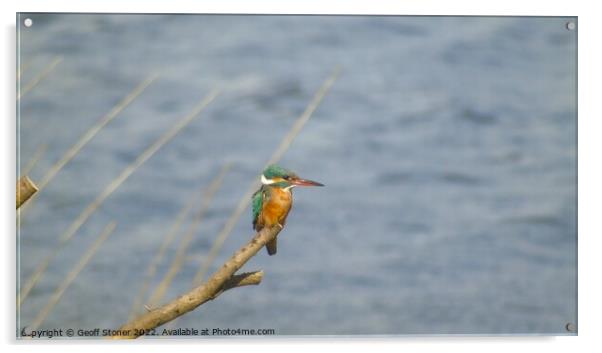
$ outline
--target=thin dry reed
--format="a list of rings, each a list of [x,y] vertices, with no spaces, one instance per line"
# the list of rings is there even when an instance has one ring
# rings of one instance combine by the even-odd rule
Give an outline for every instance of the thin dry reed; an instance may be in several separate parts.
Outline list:
[[[68,163],[79,153],[84,146],[88,143],[110,122],[142,93],[158,76],[157,74],[152,74],[148,77],[137,86],[106,114],[84,133],[76,143],[66,151],[60,159],[53,165],[49,169],[39,183],[40,190],[44,189],[50,182],[65,166]],[[27,211],[28,206],[22,211]],[[33,201],[39,196],[38,195],[31,201]]]
[[[40,188],[43,189],[56,175],[63,167],[77,155],[80,150],[110,122],[142,93],[158,76],[157,74],[152,74],[137,86],[94,125],[68,150],[65,153],[47,172],[40,182]]]
[[[239,219],[251,201],[251,197],[260,185],[259,180],[254,180],[249,186],[246,193],[243,196],[215,240],[210,250],[208,255],[204,260],[199,271],[198,271],[193,280],[193,286],[199,285],[208,271],[213,261],[214,261],[225,241],[231,233]],[[271,157],[266,166],[278,162],[290,146],[292,142],[312,115],[340,74],[340,68],[337,67],[334,71],[324,82],[316,93],[304,112],[299,116],[289,131]]]
[[[29,60],[23,64],[21,64],[18,68],[16,73],[16,77],[17,81],[18,81],[23,73],[24,72],[29,68],[32,62],[32,60]]]
[[[19,90],[17,93],[17,101],[21,99],[23,96],[29,92],[35,87],[53,71],[56,67],[63,59],[62,57],[55,57],[55,59],[42,70],[42,72],[35,77],[24,86],[23,87],[19,86]]]
[[[155,306],[161,301],[176,275],[180,270],[186,257],[186,253],[197,231],[206,212],[209,208],[212,202],[213,197],[221,185],[226,174],[232,166],[227,163],[213,180],[205,192],[201,206],[188,230],[188,231],[180,243],[173,261],[168,271],[158,286],[153,292],[147,304],[151,307]]]
[[[174,240],[182,224],[196,203],[197,199],[201,197],[202,193],[198,192],[193,194],[188,203],[183,206],[176,217],[176,219],[170,228],[167,234],[163,239],[163,241],[158,251],[153,258],[147,269],[147,271],[144,277],[143,283],[135,299],[131,308],[129,317],[132,319],[138,314],[138,309],[143,306],[144,301],[151,279],[155,276],[157,269],[170,245]]]
[[[40,144],[36,149],[27,164],[20,172],[21,175],[28,175],[39,161],[46,151],[48,146],[46,145],[48,144]]]
[[[103,230],[100,235],[92,245],[88,249],[78,262],[67,275],[53,293],[51,297],[30,325],[28,325],[28,330],[36,330],[43,323],[54,307],[60,300],[67,289],[96,253],[100,247],[113,232],[115,228],[115,222],[110,222]]]
[[[184,207],[166,239],[170,237],[169,244],[175,238],[174,235],[182,222],[182,219],[187,215],[197,199],[199,197],[202,201],[200,209],[197,213],[187,233],[181,242],[174,259],[169,268],[168,272],[152,294],[150,299],[148,305],[153,306],[161,300],[165,292],[169,287],[173,279],[180,269],[187,249],[193,238],[200,224],[204,214],[211,204],[214,195],[221,185],[227,173],[231,168],[231,164],[229,163],[222,167],[220,171],[213,179],[208,187],[203,192],[202,198],[195,194],[189,204]],[[136,316],[144,301],[150,280],[155,275],[157,267],[167,248],[166,241],[164,241],[159,251],[151,263],[146,274],[144,284],[133,305],[130,316],[130,320]]]
[[[173,138],[185,127],[190,123],[218,96],[218,90],[213,90],[198,104],[196,105],[191,113],[184,117],[173,126],[141,154],[136,159],[136,160],[126,167],[119,176],[112,181],[97,197],[92,203],[88,205],[69,227],[65,233],[60,237],[59,242],[55,248],[37,267],[22,289],[18,306],[25,300],[30,292],[44,273],[50,263],[87,220],[106,199],[142,165],[162,147]]]

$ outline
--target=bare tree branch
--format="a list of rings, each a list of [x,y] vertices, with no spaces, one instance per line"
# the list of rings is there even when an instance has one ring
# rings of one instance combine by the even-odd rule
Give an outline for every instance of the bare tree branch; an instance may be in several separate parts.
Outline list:
[[[220,290],[207,300],[212,300],[219,296],[222,293],[233,288],[260,284],[263,278],[264,273],[261,269],[261,271],[246,272],[241,274],[233,275],[223,286],[221,290]],[[143,304],[144,308],[149,312],[155,310],[152,306],[148,304]],[[177,321],[173,320],[172,323]]]
[[[262,272],[256,273],[252,276],[243,274],[238,276],[233,275],[268,242],[276,237],[282,228],[276,226],[269,228],[264,228],[253,237],[253,239],[239,250],[203,284],[165,305],[149,312],[134,320],[127,323],[118,329],[118,334],[112,337],[116,339],[129,338],[135,338],[147,331],[162,325],[193,310],[204,303],[214,298],[233,285],[239,286],[248,281],[252,284],[258,280],[254,276],[263,276]]]
[[[16,198],[16,208],[18,209],[30,198],[39,190],[27,175],[20,177],[17,183]]]

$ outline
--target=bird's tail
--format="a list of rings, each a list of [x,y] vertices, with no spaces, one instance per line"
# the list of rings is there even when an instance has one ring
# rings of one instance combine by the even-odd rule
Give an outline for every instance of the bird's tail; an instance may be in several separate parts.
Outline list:
[[[277,250],[277,238],[274,238],[274,239],[270,241],[266,244],[266,248],[269,255],[271,256],[276,254]]]

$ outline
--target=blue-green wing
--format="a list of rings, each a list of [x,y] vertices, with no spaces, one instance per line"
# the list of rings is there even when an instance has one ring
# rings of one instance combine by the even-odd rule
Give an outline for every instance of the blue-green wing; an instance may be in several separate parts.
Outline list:
[[[262,208],[263,200],[263,196],[264,190],[263,185],[259,190],[254,193],[252,197],[252,202],[253,224],[253,229],[255,229],[258,218]]]

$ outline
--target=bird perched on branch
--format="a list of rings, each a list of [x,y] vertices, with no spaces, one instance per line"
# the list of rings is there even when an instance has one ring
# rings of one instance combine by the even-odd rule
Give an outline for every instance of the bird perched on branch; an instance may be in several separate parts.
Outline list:
[[[263,172],[261,176],[262,185],[258,191],[256,191],[252,197],[253,227],[258,232],[265,227],[279,226],[283,228],[292,205],[292,189],[297,186],[325,186],[322,184],[311,180],[303,179],[298,176],[293,172],[274,164],[268,166]],[[269,255],[274,255],[277,251],[277,238],[275,238],[266,244],[266,248]]]

